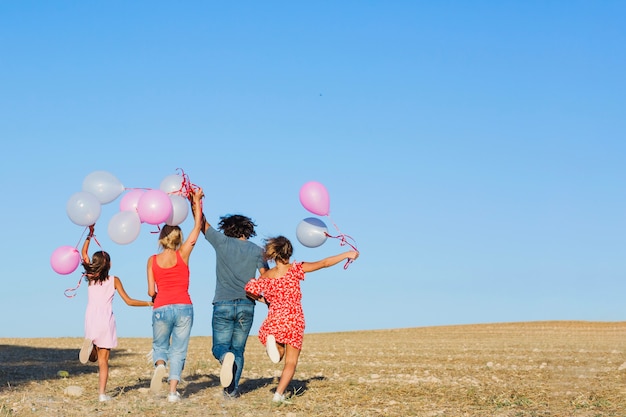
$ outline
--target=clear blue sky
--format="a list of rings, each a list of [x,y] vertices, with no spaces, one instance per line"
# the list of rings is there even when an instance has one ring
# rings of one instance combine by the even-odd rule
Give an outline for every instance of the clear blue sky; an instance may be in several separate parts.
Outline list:
[[[258,223],[256,242],[281,233],[295,241],[295,260],[313,261],[345,250],[335,238],[314,249],[298,244],[295,233],[299,221],[312,215],[299,204],[298,191],[306,181],[319,181],[329,190],[332,220],[342,232],[353,237],[362,256],[346,270],[340,266],[309,274],[302,286],[308,333],[473,323],[548,320],[620,321],[626,319],[626,76],[626,3],[619,1],[464,1],[166,2],[152,0],[127,2],[17,1],[0,3],[0,118],[3,239],[0,337],[82,337],[86,286],[71,300],[63,292],[76,285],[81,272],[59,276],[50,268],[50,254],[61,245],[80,246],[84,228],[69,221],[65,204],[89,173],[100,169],[114,174],[126,188],[158,188],[162,179],[180,168],[206,192],[205,213],[215,224],[223,214],[242,213]],[[112,273],[120,277],[131,297],[146,299],[146,259],[158,250],[154,226],[143,224],[139,238],[128,245],[115,244],[107,235],[107,223],[118,210],[120,198],[104,206],[95,231],[103,249],[112,254]],[[210,335],[215,257],[211,246],[202,239],[191,256],[191,294],[196,308],[193,335]],[[151,337],[150,310],[126,306],[117,295],[114,305],[119,337]],[[267,311],[259,305],[253,334]],[[180,225],[188,232],[191,218]]]

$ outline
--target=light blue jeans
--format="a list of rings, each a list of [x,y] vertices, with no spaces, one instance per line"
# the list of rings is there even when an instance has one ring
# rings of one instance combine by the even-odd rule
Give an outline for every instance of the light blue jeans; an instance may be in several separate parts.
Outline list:
[[[167,365],[169,362],[169,376],[168,381],[173,380],[180,381],[186,358],[192,325],[193,325],[193,306],[190,304],[173,304],[160,307],[153,310],[152,316],[153,338],[153,361],[156,365],[156,361],[163,360]]]
[[[238,388],[244,364],[244,353],[247,340],[253,323],[255,302],[248,299],[237,299],[239,300],[221,301],[215,302],[213,306],[212,329],[212,342],[213,340],[212,352],[215,358],[221,362],[227,352],[232,352],[235,357],[235,367],[232,384],[228,389],[229,392]]]

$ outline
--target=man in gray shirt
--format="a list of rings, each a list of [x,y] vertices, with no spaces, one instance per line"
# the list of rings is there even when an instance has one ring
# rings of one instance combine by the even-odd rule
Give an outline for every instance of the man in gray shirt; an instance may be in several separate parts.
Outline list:
[[[239,381],[243,370],[245,346],[253,323],[255,302],[247,296],[244,287],[249,280],[257,276],[257,270],[261,274],[269,268],[263,257],[263,249],[248,239],[256,236],[255,223],[248,217],[241,215],[229,215],[220,218],[218,226],[219,231],[214,228],[204,219],[203,231],[206,239],[214,248],[216,255],[216,287],[213,302],[212,331],[212,354],[222,365],[220,373],[220,381],[226,397],[239,397]]]

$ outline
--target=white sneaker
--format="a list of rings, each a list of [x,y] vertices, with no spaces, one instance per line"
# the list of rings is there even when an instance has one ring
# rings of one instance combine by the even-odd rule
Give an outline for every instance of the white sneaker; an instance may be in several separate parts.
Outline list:
[[[181,397],[179,393],[176,391],[169,393],[167,398],[168,402],[173,403],[181,401]]]
[[[273,397],[272,402],[274,405],[291,404],[293,404],[286,398],[285,394],[280,394],[277,392],[276,391]]]
[[[99,402],[106,402],[111,400],[112,399],[109,395],[103,394],[99,394]]]
[[[273,335],[269,335],[267,336],[266,345],[266,352],[270,359],[273,363],[279,363],[280,359],[280,354],[276,345],[276,341],[274,336]]]
[[[158,364],[155,369],[153,376],[151,380],[150,389],[153,393],[158,393],[162,387],[162,380],[166,375],[167,372],[164,364]]]
[[[94,346],[93,345],[92,340],[85,338],[81,347],[79,354],[79,360],[82,364],[86,364],[88,362]]]
[[[233,378],[233,368],[235,357],[232,352],[227,352],[224,357],[221,368],[220,375],[220,382],[223,387],[229,387],[232,382]]]

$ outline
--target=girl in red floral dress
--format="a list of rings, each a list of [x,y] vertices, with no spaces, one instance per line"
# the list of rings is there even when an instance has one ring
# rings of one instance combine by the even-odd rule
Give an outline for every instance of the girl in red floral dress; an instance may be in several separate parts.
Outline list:
[[[293,245],[284,235],[265,240],[264,256],[267,261],[275,261],[275,266],[264,273],[258,278],[249,280],[244,289],[252,298],[266,302],[268,306],[268,314],[259,330],[259,339],[266,347],[266,351],[272,362],[278,363],[284,356],[285,360],[283,370],[273,398],[274,402],[280,403],[285,401],[284,393],[294,375],[302,345],[305,323],[301,301],[302,295],[299,282],[304,279],[305,273],[332,266],[346,259],[355,260],[360,254],[356,251],[349,251],[314,262],[289,262],[293,252]]]

